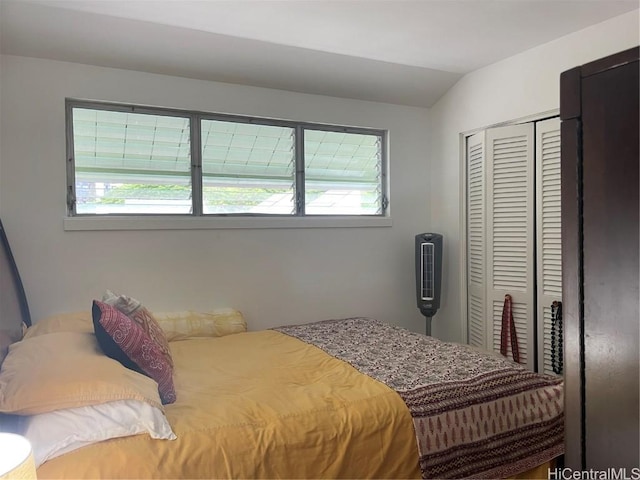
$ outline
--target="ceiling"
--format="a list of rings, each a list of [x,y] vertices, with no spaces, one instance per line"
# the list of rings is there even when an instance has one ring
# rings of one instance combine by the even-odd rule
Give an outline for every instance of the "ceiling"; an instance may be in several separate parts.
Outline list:
[[[464,74],[586,27],[639,8],[639,0],[201,0],[0,0],[0,52],[7,54],[29,56],[309,93],[425,107],[431,106]]]

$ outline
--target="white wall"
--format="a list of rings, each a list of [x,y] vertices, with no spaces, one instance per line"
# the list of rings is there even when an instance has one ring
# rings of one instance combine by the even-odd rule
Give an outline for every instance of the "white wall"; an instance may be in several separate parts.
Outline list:
[[[91,301],[108,288],[137,297],[153,310],[209,309],[226,305],[242,310],[253,330],[284,324],[358,315],[371,316],[422,332],[425,324],[414,303],[413,235],[428,229],[428,144],[425,133],[429,128],[429,110],[302,94],[21,57],[2,56],[0,67],[0,154],[2,174],[0,182],[0,213],[12,244],[35,320],[55,312],[90,309]],[[390,182],[393,227],[360,228],[136,231],[63,231],[66,203],[64,97],[93,99],[386,129],[390,130]]]
[[[559,109],[559,77],[561,72],[596,59],[636,46],[640,41],[638,12],[637,10],[543,45],[466,75],[431,109],[431,200],[431,225],[434,231],[442,231],[448,240],[444,266],[442,308],[434,319],[434,335],[446,339],[459,341],[465,339],[464,308],[460,295],[464,288],[461,284],[464,266],[461,262],[461,200],[463,193],[461,177],[460,133],[553,110]]]

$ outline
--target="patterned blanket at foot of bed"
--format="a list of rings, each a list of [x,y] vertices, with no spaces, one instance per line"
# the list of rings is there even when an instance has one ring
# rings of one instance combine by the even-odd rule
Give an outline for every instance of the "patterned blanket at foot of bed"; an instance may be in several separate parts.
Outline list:
[[[351,318],[325,321],[303,325],[282,327],[275,330],[316,346],[331,355],[350,364],[359,371],[385,384],[399,394],[411,412],[416,435],[422,478],[504,478],[530,469],[563,454],[563,382],[561,378],[534,373],[499,355],[481,351],[469,346],[445,342],[367,318]]]

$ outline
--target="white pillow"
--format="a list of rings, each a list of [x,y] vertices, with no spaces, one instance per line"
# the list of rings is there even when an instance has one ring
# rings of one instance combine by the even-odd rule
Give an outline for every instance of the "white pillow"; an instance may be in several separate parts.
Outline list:
[[[145,402],[130,399],[109,402],[96,405],[71,408],[33,415],[27,418],[23,435],[31,442],[37,467],[48,460],[88,445],[112,438],[148,433],[151,438],[172,440],[177,438],[162,411]]]

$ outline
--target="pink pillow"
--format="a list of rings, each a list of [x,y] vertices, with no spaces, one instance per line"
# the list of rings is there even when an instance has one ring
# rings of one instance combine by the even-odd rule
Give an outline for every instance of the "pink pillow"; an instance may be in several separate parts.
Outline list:
[[[116,295],[108,289],[102,297],[102,302],[114,307],[139,324],[143,329],[161,349],[169,362],[173,366],[171,355],[167,340],[165,334],[151,313],[144,307],[140,301],[125,295]]]
[[[173,367],[164,350],[138,323],[114,307],[94,299],[92,313],[95,333],[99,344],[106,355],[117,360],[126,367],[146,375],[155,380],[158,384],[159,393],[163,404],[173,403],[176,399],[176,395],[172,377]]]

